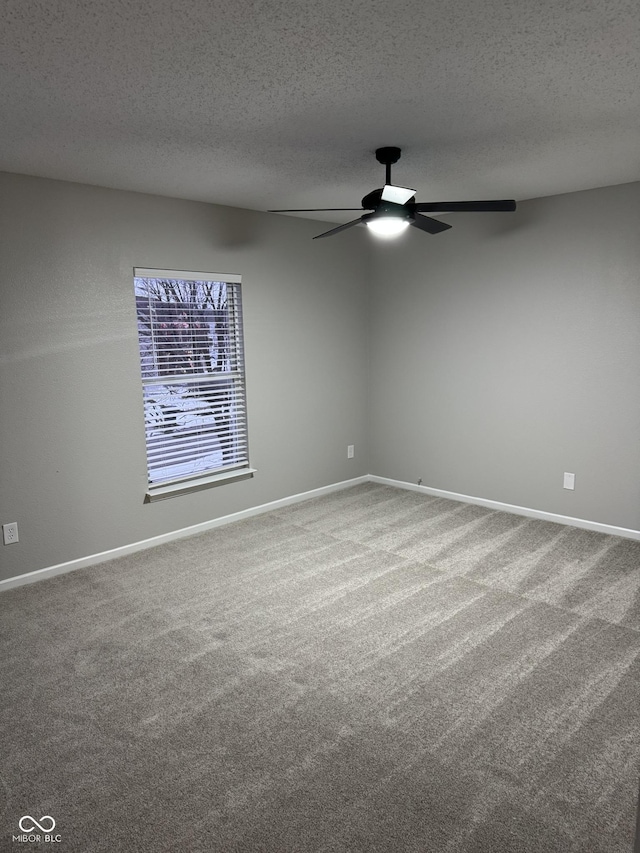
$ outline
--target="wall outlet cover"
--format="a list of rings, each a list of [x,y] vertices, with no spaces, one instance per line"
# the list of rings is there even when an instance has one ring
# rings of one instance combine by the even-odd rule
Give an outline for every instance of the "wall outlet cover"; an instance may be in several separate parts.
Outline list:
[[[3,543],[7,545],[15,543],[19,541],[18,536],[18,526],[16,521],[11,523],[7,523],[2,525],[3,535]]]

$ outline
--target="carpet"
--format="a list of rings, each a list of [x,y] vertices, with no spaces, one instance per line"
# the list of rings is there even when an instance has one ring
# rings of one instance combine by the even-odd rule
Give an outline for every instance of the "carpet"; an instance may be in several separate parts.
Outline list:
[[[204,534],[8,591],[0,596],[0,745],[0,849],[154,853],[427,853],[631,853],[633,844],[640,765],[640,543],[394,488],[368,483],[212,530]]]

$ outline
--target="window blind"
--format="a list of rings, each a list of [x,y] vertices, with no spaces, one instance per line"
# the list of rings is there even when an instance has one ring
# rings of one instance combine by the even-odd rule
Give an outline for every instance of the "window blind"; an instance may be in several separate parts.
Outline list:
[[[248,467],[248,447],[240,276],[140,269],[133,270],[137,316],[144,410],[148,478],[150,487],[181,482]]]

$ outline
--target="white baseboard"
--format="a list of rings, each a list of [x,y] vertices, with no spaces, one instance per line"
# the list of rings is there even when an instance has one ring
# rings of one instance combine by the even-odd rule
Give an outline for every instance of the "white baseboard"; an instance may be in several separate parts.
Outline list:
[[[629,529],[583,519],[570,517],[482,498],[465,495],[407,482],[395,480],[374,475],[369,475],[368,481],[462,502],[474,504],[510,513],[590,530],[637,540],[640,540],[640,530]]]
[[[365,475],[280,499],[264,504],[114,549],[34,571],[0,581],[0,593],[6,590],[97,564],[183,538],[198,534],[220,526],[367,482],[372,482],[457,501],[474,504],[515,514],[628,538],[640,541],[640,531],[561,515],[472,496],[465,495],[374,475]]]
[[[154,537],[74,560],[34,571],[0,581],[0,593],[9,589],[87,567],[183,538],[195,535],[223,525],[324,495],[370,481],[367,474],[357,478],[333,484],[277,500]]]

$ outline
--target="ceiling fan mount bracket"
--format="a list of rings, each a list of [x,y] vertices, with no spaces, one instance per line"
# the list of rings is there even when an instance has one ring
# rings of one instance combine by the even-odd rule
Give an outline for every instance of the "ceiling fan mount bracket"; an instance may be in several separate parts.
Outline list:
[[[378,162],[386,166],[394,164],[400,159],[401,153],[401,149],[398,147],[382,147],[375,150],[375,155]]]

